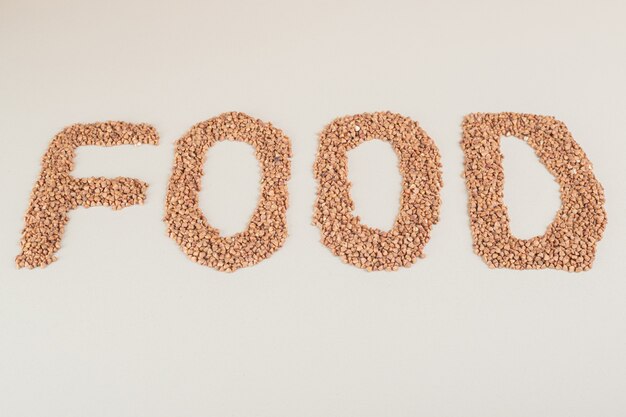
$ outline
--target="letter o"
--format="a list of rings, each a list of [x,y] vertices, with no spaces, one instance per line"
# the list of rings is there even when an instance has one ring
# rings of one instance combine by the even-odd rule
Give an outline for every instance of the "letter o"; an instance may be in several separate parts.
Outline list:
[[[321,229],[321,242],[345,262],[367,270],[395,270],[402,266],[408,267],[422,256],[432,225],[438,221],[442,180],[440,157],[438,149],[430,137],[420,128],[418,123],[406,117],[388,112],[366,113],[336,119],[320,133],[318,152],[314,167],[315,176],[318,182],[318,193],[314,211],[314,223]],[[399,158],[399,168],[403,178],[403,187],[399,212],[391,230],[384,231],[361,224],[359,217],[352,214],[354,204],[349,194],[350,184],[347,174],[347,151],[354,148],[363,142],[376,138],[389,141]]]
[[[189,258],[198,263],[209,266],[221,271],[232,271],[255,264],[268,257],[282,246],[287,236],[286,212],[288,205],[287,182],[290,176],[291,145],[287,136],[279,129],[243,113],[230,112],[197,124],[177,141],[173,171],[168,185],[165,220],[169,236],[175,240]],[[227,237],[220,236],[218,230],[210,226],[198,205],[198,194],[200,190],[204,163],[208,149],[217,142],[226,139],[241,141],[254,146],[262,171],[260,199],[247,228],[243,232]]]

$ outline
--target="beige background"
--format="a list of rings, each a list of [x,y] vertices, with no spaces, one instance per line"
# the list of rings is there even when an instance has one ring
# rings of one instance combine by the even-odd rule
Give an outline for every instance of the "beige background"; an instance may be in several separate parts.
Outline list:
[[[0,0],[0,391],[0,415],[9,417],[184,416],[626,416],[626,193],[624,119],[626,112],[626,7],[624,1],[325,1],[205,2]],[[606,192],[609,223],[592,272],[488,270],[472,251],[459,142],[462,116],[475,111],[513,111],[555,115],[566,124],[587,153]],[[441,222],[432,231],[426,259],[397,273],[367,273],[343,264],[322,245],[311,218],[316,186],[312,174],[318,132],[336,116],[388,109],[417,119],[439,146],[445,168]],[[163,207],[175,140],[196,123],[229,110],[239,110],[276,124],[292,139],[294,151],[289,214],[290,237],[281,251],[257,266],[228,275],[191,263],[165,234]],[[16,270],[13,263],[30,191],[39,173],[39,162],[52,136],[67,124],[108,120],[152,123],[162,136],[160,146],[80,149],[75,175],[134,176],[150,183],[147,204],[115,212],[102,207],[72,211],[58,262],[43,270]],[[210,151],[201,199],[210,222],[230,233],[243,229],[257,199],[258,167],[249,146],[224,142]],[[523,237],[541,234],[559,206],[557,186],[524,143],[504,140],[507,201],[514,231]],[[387,227],[393,223],[400,191],[395,156],[386,143],[372,141],[349,154],[354,200],[365,223]]]

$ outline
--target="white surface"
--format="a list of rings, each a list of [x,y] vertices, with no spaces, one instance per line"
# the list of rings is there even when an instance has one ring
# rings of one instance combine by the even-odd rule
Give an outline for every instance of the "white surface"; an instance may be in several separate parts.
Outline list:
[[[534,150],[528,144],[516,137],[501,137],[501,151],[503,155],[503,168],[505,172],[504,201],[508,209],[510,228],[512,234],[521,239],[528,239],[539,235],[543,235],[559,209],[561,204],[559,186],[555,179],[538,160]]]
[[[1,0],[0,7],[0,163],[2,199],[0,229],[0,415],[9,417],[136,416],[626,416],[625,144],[626,84],[626,7],[624,1],[547,1],[267,2],[33,1]],[[592,271],[585,273],[491,270],[472,252],[462,171],[461,122],[465,113],[511,111],[554,115],[564,121],[589,156],[606,191],[609,222]],[[343,264],[318,242],[320,233],[310,224],[316,185],[312,173],[319,131],[336,116],[388,109],[417,119],[439,147],[445,169],[441,221],[434,227],[425,260],[397,273],[367,273]],[[163,211],[175,140],[196,123],[229,110],[239,110],[276,124],[293,140],[289,219],[290,236],[282,250],[257,266],[228,275],[191,263],[165,234]],[[104,208],[75,210],[71,215],[57,262],[42,270],[16,270],[13,264],[30,192],[39,172],[39,162],[52,136],[67,124],[108,120],[152,123],[161,135],[160,146],[80,149],[75,175],[135,176],[150,183],[147,204],[117,212]],[[236,145],[211,154],[220,158],[204,181],[203,206],[225,230],[238,231],[256,202],[258,167]],[[510,179],[527,185],[507,192],[514,223],[531,232],[552,205],[530,212],[531,205],[544,203],[522,193],[527,189],[554,190],[538,164],[523,180],[515,168]],[[383,225],[398,202],[368,194],[398,178],[386,163],[372,189],[358,182],[368,180],[362,169],[350,173],[358,212]],[[351,168],[387,159],[372,148],[351,156]],[[222,195],[239,206],[227,217],[228,207],[206,199]],[[227,166],[243,160],[239,174]]]

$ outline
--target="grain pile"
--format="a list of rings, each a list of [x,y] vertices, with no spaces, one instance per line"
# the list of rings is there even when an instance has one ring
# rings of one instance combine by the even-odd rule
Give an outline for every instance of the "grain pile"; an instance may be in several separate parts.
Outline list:
[[[345,262],[367,270],[396,270],[401,266],[408,267],[422,256],[432,225],[438,221],[442,181],[440,157],[437,147],[416,122],[406,117],[388,112],[357,114],[336,119],[320,133],[318,152],[314,167],[314,173],[318,183],[318,193],[314,211],[314,223],[321,229],[321,242]],[[361,224],[359,217],[352,214],[354,204],[349,193],[351,184],[348,179],[348,163],[347,152],[365,141],[376,138],[390,142],[399,159],[399,169],[403,177],[400,209],[392,229],[384,231]]]
[[[197,124],[177,142],[174,166],[168,188],[165,220],[169,236],[175,240],[190,259],[200,264],[209,266],[221,271],[232,271],[255,264],[266,258],[283,245],[287,236],[286,212],[288,205],[287,182],[290,176],[291,145],[289,140],[280,129],[242,113],[230,112]],[[246,230],[229,237],[221,237],[218,230],[210,226],[198,205],[198,199],[207,151],[216,142],[227,139],[245,142],[253,146],[262,171],[260,199]]]
[[[143,124],[133,124],[122,122],[104,122],[106,123],[76,124],[64,129],[54,137],[43,158],[40,176],[33,189],[25,218],[25,226],[22,233],[21,252],[16,258],[17,267],[43,267],[56,260],[55,254],[60,246],[69,211],[80,206],[88,207],[101,205],[119,209],[144,202],[147,183],[136,179],[121,177],[113,179],[100,177],[88,178],[74,178],[70,174],[74,166],[75,148],[86,145],[111,146],[126,144],[158,144],[158,135],[153,127]]]
[[[469,197],[469,212],[475,252],[482,257],[490,267],[520,269],[556,268],[571,271],[584,271],[590,268],[594,259],[596,242],[600,240],[607,223],[603,189],[593,174],[591,164],[581,147],[576,143],[565,125],[552,117],[527,114],[506,113],[488,114],[475,113],[464,117],[462,146],[465,154],[465,169],[464,174]],[[503,198],[504,177],[500,147],[500,136],[514,136],[527,142],[559,184],[562,204],[553,221],[548,227],[544,235],[528,239],[517,239],[511,235],[507,210]]]

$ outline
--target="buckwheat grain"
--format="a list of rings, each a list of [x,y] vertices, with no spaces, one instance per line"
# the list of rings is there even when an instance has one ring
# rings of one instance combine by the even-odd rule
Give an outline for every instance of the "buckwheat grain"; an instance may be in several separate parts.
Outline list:
[[[596,244],[601,238],[607,223],[603,188],[593,174],[590,162],[584,152],[572,137],[565,124],[552,117],[528,114],[502,113],[489,114],[475,113],[464,117],[462,147],[465,154],[465,176],[469,199],[469,211],[474,250],[492,268],[530,269],[551,268],[579,272],[591,268],[595,255]],[[511,235],[507,208],[503,199],[504,175],[499,141],[502,136],[516,136],[527,142],[559,184],[562,204],[553,221],[548,227],[544,235],[526,239],[518,239]]]
[[[438,221],[442,180],[440,157],[438,150],[434,143],[415,121],[401,115],[388,112],[378,112],[338,118],[326,127],[320,135],[318,152],[314,167],[315,176],[318,182],[318,192],[314,212],[314,223],[321,229],[321,242],[345,262],[366,270],[397,270],[400,266],[409,267],[419,257],[423,257],[423,249],[428,241],[431,228]],[[392,230],[384,231],[361,224],[359,217],[352,214],[354,207],[349,191],[351,186],[347,173],[347,151],[354,148],[363,142],[376,138],[389,141],[399,158],[399,168],[403,178],[400,208]]]
[[[158,135],[154,128],[145,124],[133,124],[122,122],[105,122],[89,124],[76,124],[66,128],[54,137],[43,158],[40,176],[33,189],[25,218],[25,226],[22,233],[21,252],[16,258],[16,267],[43,267],[56,260],[55,253],[60,248],[64,227],[68,220],[68,211],[78,207],[107,206],[118,209],[137,204],[143,204],[148,185],[140,180],[123,177],[112,179],[100,177],[86,178],[74,178],[70,174],[74,166],[75,149],[79,146],[89,145],[108,146],[127,144],[158,144]]]
[[[287,182],[290,176],[291,145],[287,136],[279,129],[243,113],[230,112],[197,124],[177,142],[174,166],[168,188],[165,220],[169,236],[177,242],[185,254],[193,261],[219,270],[229,272],[255,264],[268,257],[283,245],[287,236],[286,212],[288,205]],[[228,237],[221,237],[218,229],[211,227],[198,205],[198,194],[200,190],[207,149],[217,142],[226,139],[242,141],[254,146],[262,171],[260,200],[245,231]]]

